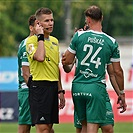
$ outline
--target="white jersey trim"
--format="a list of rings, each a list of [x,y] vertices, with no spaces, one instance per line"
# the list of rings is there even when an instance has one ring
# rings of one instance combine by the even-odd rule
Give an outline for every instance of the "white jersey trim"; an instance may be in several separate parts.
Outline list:
[[[84,33],[88,32],[92,32],[97,34],[101,34],[102,35],[103,34],[109,38],[113,43],[115,43],[115,39],[112,37],[103,32],[100,32],[92,30],[88,30],[86,31],[78,31],[78,36],[82,35]]]
[[[76,54],[76,51],[72,49],[69,47],[68,46],[68,51],[74,54]]]
[[[120,62],[120,58],[114,59],[116,58],[111,58],[111,62]]]
[[[29,62],[22,62],[22,66],[29,66]]]

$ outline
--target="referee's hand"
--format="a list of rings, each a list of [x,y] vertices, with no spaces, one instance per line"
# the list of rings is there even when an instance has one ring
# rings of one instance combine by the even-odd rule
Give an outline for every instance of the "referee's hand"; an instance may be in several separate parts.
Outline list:
[[[44,29],[43,27],[37,19],[35,22],[35,30],[36,34],[44,34],[43,28]]]
[[[58,94],[59,100],[59,109],[63,109],[65,106],[65,98],[63,93],[59,93],[61,94]]]

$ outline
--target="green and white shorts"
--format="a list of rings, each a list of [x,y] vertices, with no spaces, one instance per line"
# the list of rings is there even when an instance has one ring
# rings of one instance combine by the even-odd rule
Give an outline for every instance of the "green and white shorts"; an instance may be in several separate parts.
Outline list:
[[[102,123],[98,124],[101,126],[99,127],[103,126],[110,125],[114,126],[114,116],[111,103],[110,104],[110,100],[107,92],[106,97],[106,120]],[[82,128],[82,125],[78,118],[76,110],[74,110],[74,126],[77,128]]]
[[[31,125],[31,116],[30,112],[29,99],[29,91],[25,91],[26,92],[19,92],[18,95],[19,109],[18,123],[21,125],[22,124]],[[26,89],[28,90],[28,88]]]
[[[105,122],[106,118],[106,94],[107,96],[106,88],[104,86],[97,84],[85,84],[73,83],[72,86],[72,96],[74,104],[75,111],[77,112],[78,120],[80,121],[85,120],[89,123],[96,123],[100,124]]]

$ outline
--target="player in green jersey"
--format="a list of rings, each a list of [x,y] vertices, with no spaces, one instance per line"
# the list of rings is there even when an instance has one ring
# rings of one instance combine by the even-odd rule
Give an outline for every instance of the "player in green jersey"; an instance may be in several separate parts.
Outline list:
[[[60,82],[59,60],[59,46],[57,38],[50,36],[50,34],[53,30],[54,22],[53,14],[51,10],[48,8],[44,8],[42,7],[37,10],[35,14],[37,20],[35,26],[37,36],[33,36],[29,38],[28,39],[26,45],[26,50],[28,54],[28,58],[29,62],[30,72],[32,75],[32,83],[30,87],[29,95],[29,99],[31,114],[32,122],[36,127],[36,131],[40,133],[49,133],[54,123],[59,123],[59,108],[63,109],[65,105],[64,90],[62,90],[61,81]],[[60,102],[58,104],[58,97]]]
[[[27,84],[30,73],[29,68],[29,63],[27,58],[26,49],[26,42],[28,37],[34,35],[35,31],[34,26],[35,19],[36,21],[35,15],[31,15],[29,18],[28,22],[29,26],[30,33],[29,36],[20,43],[18,51],[18,76],[19,82],[18,95],[19,107],[18,124],[19,124],[18,129],[18,133],[30,133],[31,123],[32,125],[31,121],[31,117],[29,107],[29,102],[28,98],[29,94],[29,90]]]
[[[101,129],[102,131],[102,133],[113,133],[114,117],[113,113],[112,108],[108,94],[107,93],[106,100],[106,121],[104,123],[100,124]],[[124,94],[120,94],[120,91],[116,81],[115,78],[113,67],[111,63],[110,62],[107,66],[107,71],[109,75],[110,81],[118,97],[118,101],[117,104],[120,104],[121,103],[121,99],[125,98]],[[81,122],[78,119],[76,111],[74,109],[74,125],[76,128],[76,133],[81,133],[82,126]],[[63,65],[63,68],[66,73],[69,73],[72,69],[74,65],[75,63],[76,65],[76,58],[71,65]],[[89,30],[88,24],[87,26],[86,23],[83,29],[82,28],[78,30],[77,28],[75,31],[76,32],[78,31]],[[62,60],[66,60],[64,58],[66,57],[62,55]]]
[[[106,100],[106,119],[104,123],[100,124],[100,127],[102,131],[102,133],[112,133],[114,132],[113,128],[114,122],[114,117],[113,113],[112,108],[108,94],[107,93]],[[118,103],[119,103],[122,101],[120,100],[126,97],[122,97],[124,96],[120,94],[120,92],[119,88],[115,79],[114,71],[111,63],[110,62],[107,66],[107,71],[109,75],[110,81],[115,91],[118,96]],[[80,121],[78,119],[76,111],[74,109],[74,125],[76,128],[76,133],[81,133],[82,125]],[[72,69],[75,63],[75,61],[70,65],[63,65],[63,68],[65,72],[69,73]],[[61,58],[65,58],[64,56]]]
[[[93,133],[97,133],[98,131],[99,125],[105,122],[106,116],[106,93],[107,95],[106,89],[105,76],[106,64],[111,61],[114,69],[114,71],[116,78],[120,91],[121,94],[123,94],[124,88],[124,80],[123,71],[120,64],[120,56],[117,42],[114,38],[102,32],[102,18],[103,20],[102,12],[100,8],[96,6],[90,6],[85,12],[85,16],[86,22],[89,27],[89,31],[80,31],[76,32],[72,39],[69,47],[65,53],[65,60],[61,60],[63,65],[68,65],[72,63],[76,55],[77,61],[75,75],[74,79],[72,83],[72,94],[74,105],[75,110],[76,110],[79,121],[81,121],[82,125],[82,130],[81,132]],[[121,113],[126,110],[126,105],[124,97],[120,106],[123,110],[119,112]]]

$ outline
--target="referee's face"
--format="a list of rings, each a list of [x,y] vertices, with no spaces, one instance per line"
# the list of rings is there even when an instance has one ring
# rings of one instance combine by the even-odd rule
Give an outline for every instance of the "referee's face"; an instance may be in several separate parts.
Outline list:
[[[40,23],[43,27],[44,29],[44,33],[46,33],[50,34],[53,30],[54,23],[53,14],[44,14],[41,16]]]

